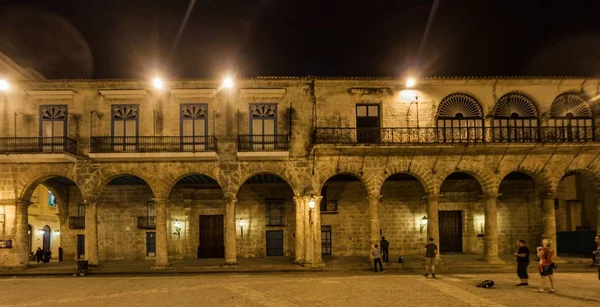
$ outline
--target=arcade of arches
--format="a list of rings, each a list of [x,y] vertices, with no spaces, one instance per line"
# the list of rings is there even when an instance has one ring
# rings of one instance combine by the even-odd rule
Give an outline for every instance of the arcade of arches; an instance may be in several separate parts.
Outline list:
[[[474,171],[456,170],[431,178],[400,172],[382,173],[379,185],[369,174],[361,175],[351,172],[334,172],[327,177],[321,177],[320,192],[299,192],[298,179],[272,171],[251,173],[232,190],[231,184],[200,173],[191,173],[175,178],[162,192],[154,182],[128,173],[107,176],[94,195],[66,177],[53,176],[27,184],[23,200],[15,205],[18,226],[13,233],[13,249],[0,249],[8,266],[11,255],[19,259],[17,265],[27,263],[29,253],[39,248],[51,250],[56,262],[60,246],[64,260],[87,259],[93,264],[108,260],[154,259],[156,268],[168,266],[171,259],[221,258],[227,263],[235,263],[239,257],[288,257],[301,264],[320,265],[324,256],[369,256],[370,249],[384,235],[389,242],[391,256],[420,254],[427,238],[433,236],[442,253],[463,253],[480,254],[490,262],[500,261],[498,255],[511,253],[518,238],[537,243],[544,236],[561,242],[561,237],[584,231],[596,232],[598,226],[598,204],[600,200],[594,175],[588,171],[569,171],[557,180],[555,193],[548,192],[552,185],[538,176],[516,171],[505,173],[494,185]],[[4,204],[1,213],[8,215],[10,206]]]

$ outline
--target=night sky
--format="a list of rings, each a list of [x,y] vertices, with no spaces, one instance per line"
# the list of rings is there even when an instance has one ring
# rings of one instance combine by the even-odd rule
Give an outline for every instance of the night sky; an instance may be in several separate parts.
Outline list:
[[[220,77],[229,71],[239,77],[268,76],[403,76],[414,71],[424,76],[600,75],[600,1],[482,0],[465,1],[455,0],[426,1],[416,0],[365,1],[301,0],[220,0],[205,1],[173,0],[168,1],[148,0],[131,1],[127,0],[0,0],[0,50],[19,63],[36,69],[48,78],[121,78],[144,77],[157,73],[175,78]],[[194,2],[188,21],[178,41],[178,32],[191,2]],[[424,35],[433,6],[438,8],[430,21],[428,35]]]

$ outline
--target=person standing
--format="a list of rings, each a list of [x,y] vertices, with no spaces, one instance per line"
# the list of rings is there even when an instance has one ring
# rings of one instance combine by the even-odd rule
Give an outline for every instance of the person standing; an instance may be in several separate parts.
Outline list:
[[[554,265],[553,261],[554,251],[552,248],[552,245],[549,239],[543,239],[542,242],[542,246],[537,248],[537,255],[540,259],[540,263],[539,267],[541,278],[540,287],[536,292],[545,292],[545,276],[550,280],[551,289],[548,291],[551,293],[555,293],[554,284],[553,273]]]
[[[433,243],[434,239],[433,238],[429,238],[429,243],[425,245],[425,257],[426,271],[424,275],[427,279],[429,270],[431,270],[432,277],[435,278],[435,258],[437,254],[438,250],[438,249],[437,245]]]
[[[381,247],[382,259],[383,257],[383,262],[388,263],[389,263],[389,240],[388,242],[385,238],[385,236],[382,236],[380,243]]]
[[[600,235],[599,235],[595,237],[595,241],[597,245],[597,247],[595,251],[593,253],[595,256],[595,264],[598,268],[598,278],[600,281]]]
[[[37,262],[38,264],[41,260],[42,261],[43,252],[39,246],[38,249],[37,249],[35,254]]]
[[[377,267],[377,265],[378,263],[382,273],[384,271],[383,268],[381,258],[381,254],[380,249],[376,243],[372,251],[372,253],[374,260],[374,268],[375,272],[378,272]]]
[[[529,258],[530,252],[524,240],[518,240],[517,243],[518,250],[514,254],[517,258],[517,274],[521,282],[515,286],[528,286],[528,274],[527,270],[529,263]]]

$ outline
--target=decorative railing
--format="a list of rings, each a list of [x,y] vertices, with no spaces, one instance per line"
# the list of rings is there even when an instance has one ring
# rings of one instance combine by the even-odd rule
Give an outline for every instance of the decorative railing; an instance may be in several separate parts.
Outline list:
[[[217,139],[213,136],[140,136],[112,137],[91,137],[91,153],[134,152],[194,152],[217,151]]]
[[[156,227],[156,217],[154,216],[138,216],[137,219],[137,228],[142,229],[155,229]]]
[[[70,216],[69,219],[69,228],[72,229],[85,229],[85,216]]]
[[[77,141],[74,140],[67,137],[4,137],[0,139],[0,153],[69,153],[75,155],[77,154]]]
[[[439,127],[414,127],[412,128],[316,128],[313,135],[315,144],[374,144],[381,145],[404,144],[431,144],[466,143],[539,143],[550,142],[554,143],[563,142],[569,143],[576,142],[595,142],[600,141],[593,127],[480,127],[451,128]]]
[[[238,135],[238,151],[289,151],[289,135],[285,134],[278,134],[276,135]]]

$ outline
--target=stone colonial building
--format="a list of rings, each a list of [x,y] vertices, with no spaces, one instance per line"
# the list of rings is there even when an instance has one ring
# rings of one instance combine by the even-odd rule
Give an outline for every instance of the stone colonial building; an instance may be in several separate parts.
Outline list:
[[[26,266],[32,238],[28,235],[34,192],[41,186],[51,192],[57,205],[60,242],[66,261],[84,257],[94,264],[107,260],[154,258],[157,269],[168,265],[170,259],[222,258],[229,264],[242,257],[288,256],[305,265],[320,264],[324,256],[367,256],[383,234],[391,243],[391,256],[419,254],[427,237],[434,237],[442,254],[452,252],[479,254],[490,262],[498,261],[498,253],[512,253],[516,239],[537,242],[544,236],[555,240],[559,254],[567,246],[560,240],[598,231],[600,226],[598,211],[600,187],[600,137],[598,125],[600,79],[580,77],[550,78],[422,78],[410,89],[398,78],[264,77],[236,80],[233,87],[222,88],[220,80],[166,80],[159,90],[148,80],[49,80],[2,57],[0,76],[8,81],[9,89],[0,92],[0,247],[0,266]]]

